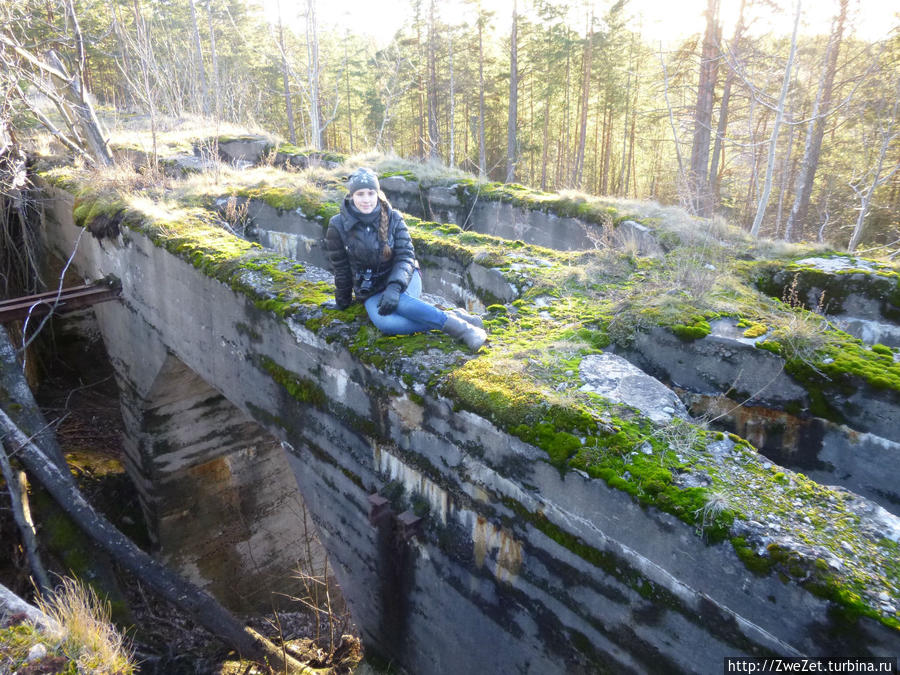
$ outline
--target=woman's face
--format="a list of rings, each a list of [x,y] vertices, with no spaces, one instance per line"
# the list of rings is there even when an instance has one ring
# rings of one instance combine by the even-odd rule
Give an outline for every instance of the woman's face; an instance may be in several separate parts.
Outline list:
[[[361,213],[366,214],[370,213],[376,208],[378,196],[375,189],[363,188],[354,192],[352,196],[352,200],[355,206]]]

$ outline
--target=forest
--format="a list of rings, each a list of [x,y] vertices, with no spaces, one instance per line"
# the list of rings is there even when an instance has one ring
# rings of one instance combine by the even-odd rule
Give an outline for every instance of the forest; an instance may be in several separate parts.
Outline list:
[[[146,115],[153,121],[190,115],[262,129],[298,146],[348,154],[372,149],[467,170],[487,180],[519,183],[551,192],[566,190],[679,204],[698,216],[718,215],[756,235],[791,241],[820,241],[845,249],[895,254],[900,240],[900,123],[900,20],[877,43],[856,37],[853,19],[866,9],[856,0],[829,0],[831,30],[819,35],[801,34],[796,27],[805,10],[799,1],[780,8],[794,26],[793,34],[779,35],[760,26],[760,11],[773,9],[770,0],[741,0],[734,25],[723,25],[721,0],[707,0],[705,30],[669,46],[654,44],[633,27],[628,1],[518,0],[501,14],[485,0],[467,0],[459,6],[433,0],[410,0],[410,20],[385,40],[321,25],[318,0],[276,4],[274,13],[240,0],[27,0],[3,4],[0,26],[2,114],[14,130],[51,125],[54,135],[94,157],[106,144],[73,126],[81,99],[107,116]]]

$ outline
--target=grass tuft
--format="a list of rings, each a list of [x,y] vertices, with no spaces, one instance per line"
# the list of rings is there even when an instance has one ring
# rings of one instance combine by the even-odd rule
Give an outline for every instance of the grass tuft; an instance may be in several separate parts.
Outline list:
[[[58,648],[78,666],[79,672],[88,672],[100,675],[125,674],[134,672],[133,657],[122,636],[110,622],[109,615],[110,611],[108,603],[102,602],[91,588],[69,578],[64,578],[49,600],[38,600],[38,607],[59,626]]]
[[[66,675],[89,673],[93,675],[129,675],[135,672],[134,657],[123,637],[110,622],[108,604],[100,601],[92,589],[71,578],[63,578],[53,595],[37,601],[38,607],[48,618],[39,628],[27,621],[12,624],[0,630],[0,672],[59,673]],[[45,646],[45,655],[36,661],[27,661],[32,650],[39,645]]]

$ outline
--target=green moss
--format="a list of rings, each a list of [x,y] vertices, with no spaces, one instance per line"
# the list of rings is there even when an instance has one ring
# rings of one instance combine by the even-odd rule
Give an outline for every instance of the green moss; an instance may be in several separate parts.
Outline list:
[[[778,356],[781,356],[783,351],[781,346],[778,342],[770,340],[760,341],[755,343],[755,347],[768,351]]]
[[[635,217],[621,214],[615,205],[586,195],[562,195],[538,191],[515,183],[481,183],[471,179],[456,179],[457,197],[464,206],[470,205],[477,200],[499,201],[513,204],[521,208],[544,211],[563,217],[574,217],[589,223],[601,225],[612,225]]]
[[[330,325],[336,321],[349,324],[354,322],[367,316],[365,306],[361,303],[354,303],[344,310],[330,309],[323,310],[321,316],[317,318],[307,320],[305,324],[307,328],[314,332],[318,332],[323,328]]]
[[[418,180],[413,172],[409,170],[396,170],[394,171],[387,171],[379,173],[379,177],[382,178],[398,176],[413,181],[418,182]]]
[[[751,547],[747,546],[745,539],[741,537],[734,537],[730,540],[737,555],[749,570],[758,576],[768,576],[771,572],[776,562],[770,557],[758,555]]]
[[[557,465],[561,465],[574,455],[577,450],[581,448],[581,441],[572,434],[562,431],[556,431],[550,423],[542,422],[534,426],[520,425],[512,429],[513,433],[530,443],[546,450],[552,462]]]
[[[325,409],[328,401],[326,394],[318,384],[312,380],[295,373],[284,368],[267,356],[259,356],[257,360],[262,369],[266,372],[287,391],[290,396],[302,403]]]
[[[4,672],[50,672],[45,670],[33,670],[43,668],[54,659],[61,659],[64,665],[57,665],[53,671],[57,675],[77,675],[81,672],[76,659],[84,646],[67,641],[60,642],[58,637],[46,634],[27,621],[0,629],[0,666],[4,666]],[[27,662],[31,648],[42,643],[47,649],[47,655],[38,662]],[[129,667],[128,672],[132,672]]]
[[[690,341],[706,337],[711,331],[711,325],[706,321],[701,319],[690,324],[676,324],[670,327],[673,333],[683,340]]]
[[[262,339],[262,335],[251,326],[243,322],[239,322],[235,324],[235,328],[238,333],[246,336],[253,342],[260,342]]]
[[[747,338],[756,338],[761,336],[765,334],[768,330],[766,325],[762,323],[753,323],[743,332],[743,336]]]

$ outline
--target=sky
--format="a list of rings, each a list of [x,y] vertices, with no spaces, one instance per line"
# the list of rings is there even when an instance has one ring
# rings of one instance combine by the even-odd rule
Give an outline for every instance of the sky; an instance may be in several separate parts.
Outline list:
[[[390,0],[380,3],[369,0],[317,0],[320,28],[335,26],[342,32],[348,27],[352,33],[372,35],[380,45],[386,44],[402,25],[410,20],[409,0]],[[691,35],[704,32],[706,0],[629,0],[628,5],[633,28],[638,28],[648,42],[670,44]],[[859,37],[874,41],[887,36],[891,29],[900,26],[898,11],[889,0],[850,0],[851,25]],[[800,33],[828,33],[838,0],[802,0]],[[790,35],[797,0],[773,0],[783,8],[777,12],[760,12],[751,29],[755,34],[772,33]],[[295,32],[304,33],[303,17],[307,4],[306,0],[255,0],[264,6],[267,15],[275,16],[275,2],[280,1],[286,24],[292,24]],[[482,7],[495,12],[495,30],[507,33],[513,0],[482,0]],[[438,0],[438,10],[444,22],[457,23],[454,19],[471,13],[460,0]],[[721,14],[724,36],[731,37],[741,0],[722,0]],[[594,0],[599,14],[610,4],[609,0]],[[517,0],[521,11],[530,5],[530,0]]]

